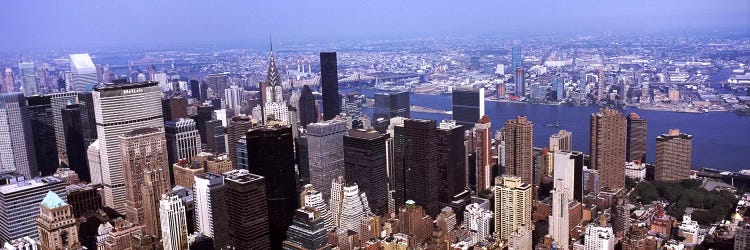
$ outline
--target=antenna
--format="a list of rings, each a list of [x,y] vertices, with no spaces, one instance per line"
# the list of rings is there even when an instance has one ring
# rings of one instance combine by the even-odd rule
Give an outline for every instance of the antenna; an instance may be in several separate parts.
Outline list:
[[[270,34],[269,35],[269,40],[270,46],[270,50],[273,51],[273,47],[272,38]]]

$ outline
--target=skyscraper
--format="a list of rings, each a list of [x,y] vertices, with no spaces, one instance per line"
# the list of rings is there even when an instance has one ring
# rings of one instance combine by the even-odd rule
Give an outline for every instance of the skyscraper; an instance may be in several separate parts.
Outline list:
[[[315,208],[319,214],[325,222],[325,226],[329,231],[333,230],[336,226],[330,210],[328,204],[323,199],[322,194],[313,187],[312,184],[308,184],[303,187],[303,191],[300,193],[300,206],[304,208],[304,207],[308,207]]]
[[[236,113],[240,110],[241,104],[244,100],[244,90],[236,85],[233,85],[228,88],[224,90],[225,94],[226,104],[226,108],[228,109],[235,110],[235,114]]]
[[[10,93],[15,92],[15,88],[13,72],[11,68],[6,67],[4,72],[3,79],[3,89],[2,93]]]
[[[23,91],[24,95],[29,96],[34,95],[39,93],[39,88],[36,74],[35,69],[35,64],[32,62],[22,62],[18,63],[18,67],[21,74],[21,87]]]
[[[344,186],[342,191],[341,208],[339,211],[339,222],[338,229],[347,231],[348,230],[356,232],[359,232],[361,223],[365,216],[370,213],[368,202],[364,193],[360,193],[357,184]]]
[[[398,117],[410,118],[410,99],[409,92],[400,92],[396,93],[376,93],[374,96],[374,102],[373,121],[375,124],[375,128],[382,133],[387,129],[391,118]]]
[[[49,191],[55,192],[64,201],[66,200],[65,191],[66,183],[62,180],[52,176],[22,180],[13,180],[8,184],[0,186],[0,220],[7,223],[0,223],[0,241],[6,242],[28,236],[32,238],[38,238],[38,233],[37,227],[34,222],[40,212],[39,204],[41,203]]]
[[[625,186],[625,173],[624,168],[626,160],[626,122],[624,117],[616,110],[605,108],[598,112],[591,115],[590,160],[591,167],[599,171],[600,177],[601,188],[610,191],[617,191]]]
[[[159,210],[161,230],[162,233],[161,238],[164,250],[179,250],[188,249],[188,235],[186,209],[179,195],[175,193],[168,193],[161,196],[159,203]]]
[[[614,234],[612,227],[604,225],[599,225],[591,224],[586,227],[586,234],[584,242],[584,246],[586,250],[592,249],[607,250],[615,250],[615,245],[617,240]]]
[[[635,113],[630,113],[626,119],[627,121],[627,144],[626,151],[627,161],[638,161],[642,163],[646,161],[647,125],[647,121],[643,119]]]
[[[80,124],[85,148],[97,138],[96,120],[95,119],[93,99],[91,92],[62,92],[60,93],[53,93],[46,96],[50,96],[52,114],[56,140],[58,157],[60,164],[70,166],[67,154],[67,143],[65,135],[64,126],[62,115],[63,110],[70,104],[81,104],[80,116],[81,122]]]
[[[492,185],[493,174],[492,173],[492,137],[490,129],[491,127],[491,123],[488,116],[484,115],[479,120],[474,128],[475,140],[476,163],[477,182],[477,191],[489,189]]]
[[[268,210],[267,204],[265,179],[261,176],[249,173],[247,170],[234,170],[224,173],[227,188],[226,193],[227,218],[229,222],[229,245],[235,249],[266,249],[270,248],[270,240]]]
[[[253,126],[253,122],[249,116],[240,115],[234,117],[228,122],[227,133],[227,154],[229,158],[236,166],[238,162],[238,155],[237,146],[240,138],[246,135],[247,131]]]
[[[226,128],[222,124],[222,120],[210,120],[205,122],[206,135],[206,147],[205,151],[216,154],[222,154],[226,152],[227,142]]]
[[[205,173],[195,176],[195,183],[193,187],[193,191],[195,211],[195,223],[196,231],[213,239],[214,249],[223,249],[229,245],[229,229],[227,213],[226,198],[227,187],[223,176],[211,173]]]
[[[156,237],[161,236],[158,214],[159,199],[170,190],[170,183],[168,169],[166,143],[163,130],[155,128],[137,128],[120,136],[126,203],[125,207],[127,220],[135,224],[144,226],[144,234]]]
[[[346,120],[334,119],[317,123],[309,124],[307,128],[307,145],[310,173],[310,183],[322,191],[324,199],[330,198],[330,185],[331,181],[338,176],[345,176],[344,168],[345,164],[344,159],[344,150],[343,139],[347,130]]]
[[[248,131],[246,136],[248,157],[248,166],[250,173],[262,176],[266,178],[267,191],[269,222],[271,226],[271,248],[278,248],[286,237],[287,228],[292,224],[292,218],[288,216],[298,207],[296,180],[297,180],[294,165],[294,150],[292,134],[290,126],[269,126],[254,128]]]
[[[570,227],[569,228],[570,219],[569,202],[571,198],[569,195],[570,191],[565,187],[564,180],[560,179],[554,179],[554,187],[551,192],[552,200],[551,214],[549,217],[549,231],[552,237],[558,244],[558,248],[565,250],[569,249]]]
[[[668,133],[660,135],[656,139],[656,151],[655,174],[655,180],[660,181],[678,182],[682,180],[690,178],[691,172],[692,135],[681,133],[679,129],[670,129]]]
[[[522,68],[516,68],[515,71],[514,79],[515,85],[515,95],[519,97],[524,97],[526,93],[525,72],[526,71]]]
[[[463,125],[465,129],[469,129],[473,128],[475,123],[483,116],[485,111],[484,100],[484,88],[477,89],[479,90],[471,89],[454,89],[452,92],[452,106],[453,118],[458,124]]]
[[[438,200],[442,205],[441,206],[450,204],[456,195],[461,193],[467,188],[466,177],[466,146],[464,143],[464,127],[451,120],[452,121],[441,121],[436,130],[436,141],[438,173]]]
[[[521,52],[521,47],[515,44],[512,48],[511,55],[512,56],[511,61],[511,70],[515,70],[519,68],[523,68],[522,62],[523,60]]]
[[[412,200],[418,204],[425,206],[430,213],[438,214],[440,209],[437,205],[438,199],[438,190],[440,185],[438,181],[438,162],[436,161],[438,154],[436,146],[437,136],[436,137],[435,121],[430,120],[410,119],[405,119],[403,125],[397,125],[395,128],[396,138],[403,138],[403,140],[397,139],[395,149],[395,188],[396,193],[395,200],[396,204],[403,204],[408,200]]]
[[[549,149],[552,151],[572,151],[572,133],[566,130],[561,130],[557,133],[552,135],[549,140]]]
[[[28,105],[22,93],[5,93],[0,95],[0,173],[16,172],[23,175],[27,178],[31,178],[39,175],[35,153],[30,119]]]
[[[388,178],[386,166],[386,148],[385,142],[388,136],[373,130],[359,130],[351,129],[343,139],[345,168],[345,179],[358,185],[363,192],[367,193],[368,197],[369,205],[373,213],[379,215],[383,215],[387,213],[388,193]]]
[[[187,100],[185,97],[178,95],[174,95],[162,99],[162,105],[164,120],[167,121],[177,120],[181,118],[188,118],[187,109]]]
[[[522,182],[521,178],[509,176],[495,178],[496,185],[494,187],[494,209],[495,213],[494,218],[494,227],[496,231],[501,239],[509,239],[511,233],[517,229],[522,225],[530,225],[531,220],[532,200],[531,193],[533,188],[530,184]]]
[[[321,78],[322,93],[323,105],[323,116],[324,120],[329,120],[334,118],[341,113],[341,99],[339,95],[338,84],[338,80],[337,61],[336,52],[320,52]]]
[[[55,131],[53,125],[53,117],[51,104],[49,96],[41,96],[35,95],[27,98],[31,127],[35,152],[35,156],[38,166],[38,170],[41,176],[47,176],[52,174],[56,171],[59,164],[57,150],[55,142]]]
[[[513,175],[520,177],[523,183],[533,184],[533,123],[524,116],[518,116],[517,118],[506,121],[505,125],[501,131],[503,137],[505,141],[505,174]]]
[[[89,54],[69,54],[70,64],[70,70],[71,68],[70,77],[68,80],[68,85],[67,89],[70,91],[92,91],[97,84],[97,73],[96,68]]]
[[[68,167],[76,173],[82,181],[91,182],[91,176],[87,156],[87,151],[88,145],[86,136],[84,123],[88,122],[87,120],[85,107],[81,104],[71,104],[61,110],[61,114],[65,144],[67,163]]]
[[[553,76],[552,83],[553,90],[555,91],[556,96],[555,100],[558,101],[563,101],[565,97],[565,88],[564,90],[565,85],[563,79],[560,77],[556,75],[557,76]]]
[[[104,187],[105,205],[125,214],[125,188],[120,141],[120,136],[137,128],[155,128],[160,129],[164,127],[160,99],[161,94],[156,82],[147,82],[145,83],[131,83],[104,85],[96,88],[93,93],[96,115],[96,120],[99,142],[102,183]]]
[[[306,128],[308,124],[317,122],[319,114],[315,101],[315,97],[312,92],[308,85],[304,85],[298,102],[299,110],[298,109],[300,119],[299,121],[299,125]]]
[[[169,167],[176,163],[181,159],[192,160],[194,156],[198,154],[201,150],[200,134],[199,133],[195,121],[191,119],[180,118],[179,120],[174,120],[165,122],[165,136],[167,145],[168,161]],[[170,168],[170,179],[174,182],[174,170]]]
[[[78,235],[78,223],[72,212],[72,207],[68,204],[54,192],[48,191],[44,198],[39,206],[39,215],[36,220],[40,249],[44,250],[65,249],[77,249],[81,248]]]
[[[328,243],[328,233],[326,229],[324,220],[316,209],[311,207],[303,207],[295,211],[293,219],[293,225],[289,227],[289,229],[287,233],[288,237],[283,243],[283,249],[288,249],[292,250],[297,249],[306,249],[327,250],[332,248]]]

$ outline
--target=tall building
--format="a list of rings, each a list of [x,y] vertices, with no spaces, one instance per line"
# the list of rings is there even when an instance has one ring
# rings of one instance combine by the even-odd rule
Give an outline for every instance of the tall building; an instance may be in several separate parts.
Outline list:
[[[239,115],[241,116],[236,116],[231,119],[226,129],[227,131],[227,154],[230,160],[235,166],[239,162],[238,157],[238,142],[247,132],[253,125],[253,122],[249,116]]]
[[[229,86],[229,78],[228,73],[221,73],[217,74],[211,74],[206,76],[203,80],[204,83],[210,91],[205,91],[213,94],[210,95],[205,96],[209,99],[220,99],[224,98],[224,94],[225,94],[224,90]]]
[[[200,82],[197,80],[190,80],[189,84],[190,88],[190,95],[191,97],[196,99],[201,100],[201,95]]]
[[[292,218],[288,216],[298,207],[296,180],[297,181],[294,164],[294,150],[291,126],[269,126],[254,128],[248,131],[246,137],[248,159],[253,159],[248,162],[248,168],[251,173],[262,176],[266,179],[266,185],[274,188],[268,188],[266,195],[268,202],[269,223],[271,227],[271,248],[278,248],[286,237],[287,228],[292,224]]]
[[[299,115],[299,126],[306,128],[308,124],[318,122],[319,111],[316,105],[315,98],[309,86],[304,84],[298,103],[299,107],[298,111]]]
[[[32,178],[39,175],[35,153],[30,119],[28,105],[22,93],[5,93],[0,95],[0,173],[16,172],[23,175],[28,178]]]
[[[350,231],[359,232],[360,230],[361,221],[370,213],[368,202],[365,193],[361,193],[356,183],[352,185],[344,186],[341,195],[341,208],[339,211],[339,222],[338,229],[346,231]]]
[[[65,144],[67,163],[68,167],[76,173],[82,181],[91,182],[91,176],[87,156],[87,149],[91,142],[90,134],[91,130],[87,130],[88,116],[84,104],[71,104],[60,110],[61,114]]]
[[[659,181],[678,182],[682,180],[690,178],[691,172],[692,135],[681,133],[679,129],[670,129],[668,133],[660,135],[656,139],[656,151],[655,174],[655,180]]]
[[[71,206],[64,201],[56,192],[48,191],[44,198],[39,206],[39,215],[36,220],[39,240],[39,245],[41,250],[70,249],[80,249],[81,245],[79,241],[78,232],[78,222],[73,214]]]
[[[565,98],[565,94],[564,83],[562,78],[558,76],[553,76],[552,82],[553,90],[554,90],[556,95],[556,99],[555,100],[559,101],[563,101]]]
[[[524,97],[526,93],[525,72],[526,71],[522,68],[516,68],[515,71],[514,79],[515,87],[515,95],[519,97]]]
[[[165,122],[166,121],[178,120],[182,118],[188,118],[187,107],[188,105],[187,98],[180,95],[175,95],[162,99],[162,106],[164,118]]]
[[[164,127],[160,100],[161,93],[156,82],[147,82],[145,83],[131,83],[104,85],[96,88],[93,93],[96,115],[96,120],[99,142],[102,183],[104,187],[105,205],[112,208],[121,213],[125,213],[125,189],[122,152],[120,145],[120,136],[138,128],[155,128],[160,129]]]
[[[338,176],[345,176],[344,168],[345,164],[344,159],[344,147],[343,143],[347,128],[346,121],[341,119],[332,119],[317,123],[309,124],[307,128],[307,145],[310,173],[310,183],[319,188],[323,194],[324,199],[328,199],[330,196],[329,190],[331,181]]]
[[[495,199],[494,204],[494,225],[495,231],[501,239],[509,239],[511,233],[518,229],[522,225],[530,225],[531,219],[532,203],[532,189],[531,185],[527,183],[523,183],[521,178],[509,176],[495,178],[496,184],[494,188],[494,195]]]
[[[121,140],[122,159],[126,202],[126,218],[131,222],[137,225],[143,225],[145,234],[158,237],[161,235],[158,214],[159,201],[162,195],[170,190],[170,183],[168,169],[166,143],[163,130],[155,128],[138,128],[120,136]]]
[[[602,69],[599,69],[598,79],[597,86],[597,93],[596,97],[597,101],[601,101],[605,99],[605,94],[607,93],[606,89],[605,80],[605,75],[603,67]]]
[[[196,123],[197,128],[198,128],[202,144],[203,143],[207,143],[207,133],[206,135],[207,130],[206,123],[212,119],[212,114],[214,110],[214,107],[207,103],[203,103],[203,104],[197,107],[197,111],[196,115],[191,117]]]
[[[3,78],[2,93],[10,93],[15,92],[15,88],[13,72],[11,68],[6,67],[4,73]]]
[[[591,167],[599,171],[600,177],[601,188],[605,190],[614,191],[621,189],[625,186],[625,177],[624,168],[626,160],[626,122],[622,114],[615,110],[605,108],[598,112],[591,115],[590,160]]]
[[[47,176],[52,174],[56,171],[59,164],[57,150],[55,142],[56,141],[55,132],[53,125],[53,117],[50,96],[35,96],[27,97],[27,100],[31,127],[35,152],[34,156],[37,161],[38,169],[40,176]]]
[[[614,250],[617,239],[616,238],[611,227],[603,225],[597,225],[589,224],[586,229],[584,244],[585,250]]]
[[[173,120],[165,122],[165,137],[167,145],[168,161],[169,166],[176,163],[181,159],[186,159],[190,160],[201,151],[200,135],[194,120],[190,119],[181,118],[178,120]],[[170,178],[174,183],[174,170],[170,167]]]
[[[439,213],[439,207],[437,206],[439,185],[438,178],[438,163],[436,160],[438,155],[437,148],[435,147],[437,139],[436,132],[436,122],[431,120],[405,119],[403,125],[398,125],[394,128],[396,136],[395,165],[395,188],[396,193],[395,200],[396,204],[404,204],[408,199],[427,208],[426,210],[435,214]]]
[[[490,130],[491,124],[489,117],[485,115],[476,123],[476,125],[474,129],[475,139],[476,165],[477,191],[491,189],[493,176],[492,171],[493,160],[492,159],[493,154],[492,149],[492,135]]]
[[[39,94],[39,89],[38,82],[35,70],[35,64],[32,62],[22,62],[17,64],[20,72],[21,83],[21,87],[25,96],[29,96]]]
[[[552,151],[572,151],[572,133],[566,130],[561,130],[557,133],[552,135],[549,140],[549,149]]]
[[[226,188],[226,196],[227,218],[229,222],[229,245],[234,249],[270,249],[270,239],[268,209],[267,204],[265,179],[261,176],[249,173],[247,170],[234,170],[224,173]]]
[[[70,64],[70,75],[68,81],[68,85],[67,89],[70,91],[92,91],[97,84],[97,73],[96,68],[89,54],[69,54]]]
[[[438,173],[438,201],[445,205],[449,204],[453,201],[455,196],[465,191],[467,186],[466,177],[467,179],[466,166],[466,146],[464,143],[464,135],[465,131],[463,126],[458,124],[454,121],[441,121],[436,131],[436,141]],[[458,215],[459,219],[462,216]]]
[[[485,114],[484,93],[484,88],[477,89],[479,90],[471,89],[454,89],[452,92],[452,108],[453,118],[458,124],[463,125],[465,129],[469,129],[473,128],[475,123]]]
[[[344,169],[345,175],[345,179],[350,182],[357,183],[361,191],[367,193],[368,196],[369,206],[374,214],[383,215],[387,213],[388,199],[388,178],[386,166],[386,146],[385,142],[389,135],[381,134],[374,130],[358,130],[352,129],[343,137],[344,157],[345,165]]]
[[[308,207],[315,208],[319,214],[325,222],[326,228],[327,230],[332,231],[336,226],[330,210],[327,203],[323,199],[322,194],[314,188],[312,184],[308,184],[303,187],[303,190],[300,195],[300,206],[304,208],[304,207]]]
[[[554,179],[554,187],[551,192],[552,200],[551,214],[549,217],[549,231],[553,239],[558,243],[558,248],[565,250],[570,249],[569,245],[570,235],[570,217],[569,202],[572,198],[570,195],[571,191],[566,188],[565,180],[561,179]]]
[[[341,99],[338,88],[338,80],[337,61],[336,52],[320,52],[321,78],[322,95],[323,107],[323,120],[329,120],[334,118],[341,113]]]
[[[464,214],[464,224],[466,225],[466,229],[469,230],[476,231],[480,239],[486,239],[491,238],[492,234],[490,229],[493,222],[493,213],[489,209],[481,207],[478,203],[473,203],[465,207]]]
[[[505,141],[505,174],[521,177],[521,182],[529,184],[533,184],[533,123],[524,116],[518,116],[517,118],[506,121],[505,125],[501,131],[503,137]]]
[[[511,57],[512,55],[511,62],[511,69],[516,70],[514,69],[523,68],[522,64],[523,60],[521,52],[521,47],[517,45],[512,46]]]
[[[53,93],[48,95],[50,98],[53,116],[53,124],[55,132],[58,156],[61,165],[65,165],[70,166],[67,154],[67,139],[65,136],[64,123],[62,115],[63,110],[70,104],[80,104],[80,117],[81,123],[80,125],[84,143],[83,147],[88,147],[97,137],[96,121],[94,111],[93,97],[91,92],[62,92],[60,93]]]
[[[159,202],[159,209],[161,232],[161,238],[164,250],[179,250],[188,249],[188,235],[186,209],[181,198],[176,193],[168,193],[163,194]]]
[[[225,92],[226,108],[229,109],[234,110],[237,114],[241,107],[241,104],[244,100],[244,90],[236,85],[233,85],[223,91]]]
[[[642,163],[646,160],[647,127],[647,121],[643,119],[635,113],[630,113],[627,118],[627,134],[626,161],[638,161]]]
[[[286,102],[283,98],[282,79],[277,67],[272,46],[271,49],[266,80],[261,88],[263,100],[263,118],[259,120],[264,123],[268,120],[272,120],[281,121],[285,124],[289,124],[288,116],[288,110]]]
[[[229,233],[229,223],[227,215],[226,196],[226,188],[224,176],[210,173],[204,173],[195,177],[195,183],[193,187],[193,191],[195,210],[195,228],[197,232],[212,238],[214,245],[214,249],[223,249],[228,246],[230,242]]]
[[[38,238],[38,232],[35,220],[40,213],[39,205],[43,200],[49,191],[55,192],[64,201],[66,200],[65,191],[66,183],[62,180],[52,176],[23,180],[13,180],[8,184],[0,186],[0,221],[5,222],[0,224],[0,242],[6,242],[25,237]]]
[[[304,249],[327,250],[332,248],[328,243],[328,233],[324,220],[316,209],[311,207],[303,207],[295,211],[293,219],[293,223],[289,228],[287,233],[288,237],[287,239],[283,241],[283,249],[288,250],[299,250]]]
[[[373,120],[376,126],[375,126],[378,131],[383,132],[387,129],[391,118],[398,117],[410,118],[410,99],[409,92],[399,92],[397,93],[376,93],[374,96],[374,101]]]
[[[216,154],[221,154],[226,152],[227,142],[226,128],[222,124],[222,120],[214,120],[205,121],[206,137],[206,146],[205,151]]]

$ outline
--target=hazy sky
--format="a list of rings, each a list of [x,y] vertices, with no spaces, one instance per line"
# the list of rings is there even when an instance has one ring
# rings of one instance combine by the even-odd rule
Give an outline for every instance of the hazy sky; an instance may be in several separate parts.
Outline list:
[[[173,46],[208,45],[231,46],[255,45],[266,42],[269,34],[281,40],[311,40],[401,38],[449,35],[505,35],[520,36],[531,33],[653,31],[679,29],[732,28],[750,30],[750,0],[590,0],[508,1],[434,0],[430,1],[390,0],[308,0],[304,1],[288,0],[207,1],[137,0],[133,1],[63,0],[38,1],[34,0],[13,0],[0,2],[0,51],[36,48],[74,48],[136,46]]]

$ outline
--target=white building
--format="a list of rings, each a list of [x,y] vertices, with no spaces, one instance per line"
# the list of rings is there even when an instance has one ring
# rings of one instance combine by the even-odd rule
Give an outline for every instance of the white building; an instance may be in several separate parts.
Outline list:
[[[28,178],[32,178],[39,175],[37,167],[34,146],[32,139],[31,124],[27,102],[22,93],[4,93],[0,95],[0,174],[12,172],[16,172]]]
[[[616,241],[614,233],[612,227],[602,226],[597,226],[590,224],[586,230],[584,245],[586,250],[614,250]]]
[[[641,181],[645,179],[646,175],[646,167],[645,163],[641,163],[639,164],[635,162],[626,162],[625,171],[626,178],[627,177],[636,180]]]
[[[97,77],[97,73],[96,68],[89,54],[69,54],[70,64],[71,71],[67,83],[67,89],[70,91],[91,91],[98,82]]]
[[[154,81],[158,82],[159,87],[161,91],[166,92],[172,90],[172,87],[168,80],[167,75],[166,73],[154,73],[152,77],[152,81]]]
[[[225,96],[226,108],[236,110],[235,112],[238,112],[241,107],[241,104],[244,100],[244,90],[236,85],[233,85],[223,91],[225,91]]]
[[[558,151],[554,153],[553,170],[553,177],[555,188],[565,189],[567,193],[566,196],[569,201],[573,199],[574,186],[575,176],[575,161],[571,152]]]
[[[182,159],[192,160],[194,156],[201,152],[201,138],[195,121],[191,119],[181,118],[179,120],[169,121],[165,122],[165,135],[169,157],[170,164],[173,164],[179,160]]]
[[[493,221],[493,212],[481,207],[478,203],[473,203],[466,206],[464,213],[464,224],[467,230],[472,230],[477,232],[478,236],[482,239],[490,238],[492,235],[490,228]]]
[[[358,186],[355,184],[351,186],[345,186],[343,189],[343,197],[339,229],[344,230],[349,230],[359,232],[362,219],[369,213],[369,207],[367,203],[366,197],[361,195],[359,191]]]
[[[703,240],[705,234],[700,232],[700,228],[698,222],[691,219],[691,215],[687,213],[684,213],[682,222],[678,226],[678,235],[684,238],[683,243],[691,245],[695,245],[700,244]]]
[[[186,217],[185,207],[182,202],[181,198],[175,194],[164,194],[160,200],[159,209],[162,237],[162,241],[164,250],[178,250],[187,249],[188,245],[188,237]]]
[[[195,232],[205,235],[214,239],[214,246],[226,246],[228,242],[228,228],[226,210],[226,199],[225,192],[226,188],[225,181],[223,176],[210,173],[204,173],[194,177],[195,183],[193,188],[194,202],[195,226]]]
[[[570,219],[569,214],[569,209],[570,193],[560,179],[555,179],[554,187],[551,193],[552,199],[551,214],[549,217],[549,233],[558,245],[560,250],[565,250],[569,249],[570,231],[569,223]]]
[[[314,189],[313,184],[308,184],[304,186],[303,191],[300,196],[302,207],[312,207],[316,209],[320,214],[321,218],[323,218],[325,222],[327,230],[333,230],[336,226],[333,218],[327,204],[323,198],[322,193]]]

